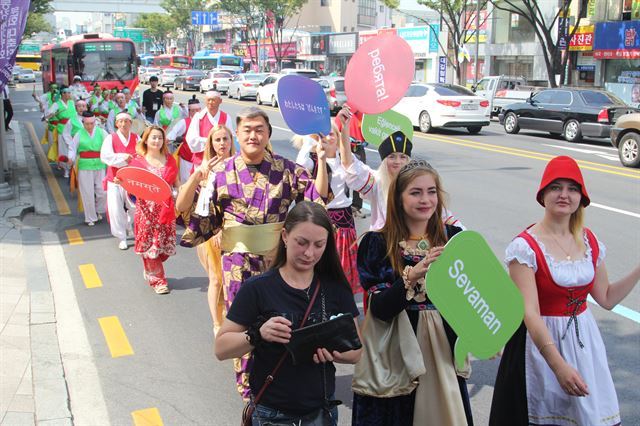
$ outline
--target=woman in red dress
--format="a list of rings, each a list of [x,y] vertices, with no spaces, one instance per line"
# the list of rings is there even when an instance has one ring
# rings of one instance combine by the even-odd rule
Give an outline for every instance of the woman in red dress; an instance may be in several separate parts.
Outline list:
[[[141,255],[144,267],[144,276],[149,285],[159,294],[170,293],[164,270],[163,263],[170,256],[175,254],[176,242],[176,229],[173,196],[163,203],[140,199],[137,198],[134,224],[135,240],[135,252]],[[153,125],[147,128],[144,133],[136,148],[138,154],[130,164],[130,166],[144,168],[159,176],[171,186],[176,189],[179,185],[178,168],[174,158],[169,151],[165,134],[161,127]]]

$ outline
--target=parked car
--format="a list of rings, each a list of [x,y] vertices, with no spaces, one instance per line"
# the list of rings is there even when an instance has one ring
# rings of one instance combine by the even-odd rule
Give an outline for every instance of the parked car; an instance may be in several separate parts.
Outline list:
[[[640,168],[640,113],[624,114],[618,118],[611,129],[610,136],[612,145],[618,149],[620,160],[624,166]]]
[[[344,88],[344,77],[336,77],[326,76],[328,77],[323,77],[313,80],[318,80],[325,90],[330,108],[332,113],[337,113],[346,102],[346,94]]]
[[[144,73],[140,78],[141,83],[148,84],[151,76],[155,76],[159,78],[160,78],[161,70],[160,68],[146,67]]]
[[[229,98],[235,97],[240,100],[246,97],[255,97],[257,93],[257,89],[260,82],[269,74],[261,73],[247,73],[243,74],[236,74],[230,82],[227,94]]]
[[[18,75],[18,81],[19,83],[23,83],[36,82],[36,76],[33,70],[29,69],[21,69]]]
[[[184,91],[193,89],[198,91],[200,87],[200,81],[207,76],[205,74],[203,71],[195,69],[187,69],[181,71],[179,75],[174,79],[174,87],[179,88]]]
[[[174,86],[174,80],[179,76],[181,71],[176,69],[170,69],[162,69],[160,75],[158,76],[159,80],[159,85],[165,87]]]
[[[284,75],[296,75],[305,76],[311,78],[318,78],[319,76],[318,72],[317,71],[313,69],[297,68],[285,68],[287,69],[282,69],[280,73]]]
[[[213,90],[217,91],[221,93],[227,93],[229,85],[230,80],[233,78],[233,74],[228,72],[222,71],[217,71],[213,70],[215,71],[210,71],[206,77],[200,81],[200,92],[203,93],[209,90]]]
[[[13,82],[18,82],[18,77],[21,71],[25,69],[18,65],[14,65],[13,69],[12,70],[12,78]]]
[[[263,81],[262,80],[259,84],[256,95],[256,102],[260,105],[263,103],[268,103],[274,108],[278,106],[277,97],[277,87],[278,81],[284,76],[279,74],[268,75]]]
[[[527,85],[527,81],[524,77],[502,76],[488,76],[483,78],[472,87],[472,91],[477,95],[489,100],[491,109],[491,116],[497,116],[504,106],[527,99],[533,93],[540,89],[535,87]]]
[[[408,117],[414,126],[419,127],[420,131],[427,133],[434,128],[443,127],[466,127],[469,133],[476,134],[480,132],[482,127],[490,125],[490,114],[489,101],[476,95],[468,89],[458,85],[434,83],[413,83],[409,88],[405,95],[392,109]]]
[[[610,136],[611,125],[622,115],[632,112],[639,112],[640,109],[628,106],[620,99],[611,93],[601,90],[564,87],[556,89],[545,89],[533,95],[525,101],[505,106],[499,116],[500,121],[507,133],[513,134],[517,133],[522,129],[528,129],[548,132],[553,135],[562,135],[568,142],[579,142],[583,136],[605,138]]]

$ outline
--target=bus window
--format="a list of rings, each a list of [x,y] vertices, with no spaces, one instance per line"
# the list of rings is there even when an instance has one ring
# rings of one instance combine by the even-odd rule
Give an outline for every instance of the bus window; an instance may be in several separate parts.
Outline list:
[[[84,81],[119,81],[132,80],[137,72],[135,68],[135,59],[133,47],[130,43],[117,42],[102,42],[82,43],[74,45],[74,51],[76,59],[75,67],[77,74],[81,75]]]
[[[227,66],[240,66],[241,64],[241,59],[240,57],[226,56],[221,56],[220,59],[220,65]]]

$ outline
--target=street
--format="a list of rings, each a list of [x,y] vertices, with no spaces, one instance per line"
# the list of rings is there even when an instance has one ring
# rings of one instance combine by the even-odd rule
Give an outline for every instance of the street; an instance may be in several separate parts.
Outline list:
[[[213,355],[213,329],[206,298],[208,281],[193,249],[182,248],[165,264],[172,294],[158,297],[143,281],[142,263],[131,247],[126,251],[119,250],[105,220],[88,228],[77,208],[77,198],[69,194],[69,185],[60,172],[53,171],[64,198],[56,197],[54,187],[48,187],[52,210],[58,210],[50,220],[31,218],[46,230],[55,232],[61,244],[77,302],[97,370],[110,424],[125,425],[143,417],[158,418],[166,425],[238,425],[243,404],[236,391],[231,361],[218,362]],[[640,170],[622,167],[616,151],[607,140],[589,140],[575,145],[547,134],[525,131],[509,136],[495,120],[478,135],[470,135],[464,130],[437,130],[426,135],[415,130],[413,157],[428,160],[440,174],[449,197],[448,207],[468,228],[481,232],[500,260],[511,239],[544,214],[535,197],[543,169],[549,159],[558,155],[570,155],[580,163],[592,203],[587,209],[585,223],[606,245],[606,263],[611,281],[621,278],[640,261]],[[608,360],[617,392],[624,424],[640,424],[640,390],[636,384],[640,354],[640,289],[636,288],[621,304],[625,307],[610,313],[591,302],[589,306],[597,320],[608,351]],[[476,425],[487,425],[494,382],[499,361],[474,361],[469,387]],[[33,124],[38,141],[45,129],[31,97],[32,85],[18,85],[11,95],[16,121]],[[270,116],[274,131],[271,142],[277,154],[295,160],[296,152],[289,142],[292,136],[277,108],[263,106]],[[351,366],[337,365],[337,398],[344,402],[339,409],[341,426],[351,424]],[[222,109],[233,117],[242,107],[257,104],[252,100],[238,101],[223,97]],[[372,168],[378,167],[380,160],[376,149],[367,149],[367,161]],[[175,91],[176,101],[186,104],[193,92]],[[359,234],[367,230],[370,222],[365,218],[358,221]],[[69,206],[70,214],[64,214],[64,205]]]

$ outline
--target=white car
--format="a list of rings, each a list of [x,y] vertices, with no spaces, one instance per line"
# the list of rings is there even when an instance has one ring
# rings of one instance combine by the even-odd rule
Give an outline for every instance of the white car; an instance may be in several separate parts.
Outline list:
[[[227,96],[231,98],[235,97],[240,100],[246,97],[255,97],[257,93],[258,84],[268,75],[264,73],[248,73],[246,74],[238,74],[234,76],[229,85]]]
[[[151,76],[155,76],[159,78],[160,77],[161,69],[158,68],[146,67],[144,72],[141,76],[140,79],[142,84],[143,83],[148,84]]]
[[[175,78],[181,74],[181,70],[172,69],[166,68],[168,69],[163,69],[158,77],[159,79],[159,86],[164,87],[173,86]]]
[[[256,96],[256,101],[260,106],[263,102],[269,104],[274,108],[278,106],[277,97],[277,88],[279,79],[283,77],[283,75],[278,75],[274,74],[266,77],[263,81],[259,83]]]
[[[421,83],[411,85],[402,100],[391,109],[408,117],[414,126],[419,127],[420,131],[427,133],[434,128],[443,127],[466,127],[469,133],[476,134],[480,132],[482,127],[490,125],[490,101],[476,95],[469,90],[461,86],[451,84]]]
[[[227,93],[231,79],[233,78],[233,74],[227,72],[217,71],[209,71],[206,78],[200,81],[200,92],[203,93],[207,91],[212,90],[217,91],[221,93]]]

